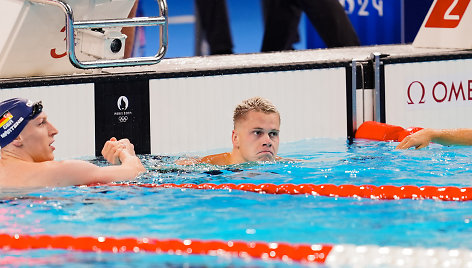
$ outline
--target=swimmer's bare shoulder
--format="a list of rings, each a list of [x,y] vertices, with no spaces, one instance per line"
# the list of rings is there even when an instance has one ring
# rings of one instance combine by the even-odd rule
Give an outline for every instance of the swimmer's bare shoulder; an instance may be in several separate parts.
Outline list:
[[[176,164],[181,165],[190,165],[201,164],[222,165],[229,165],[233,164],[231,158],[231,153],[227,152],[226,153],[222,153],[218,154],[210,155],[200,158],[194,158],[180,159],[176,161]],[[299,162],[303,160],[296,159],[284,158],[277,156],[276,155],[275,160],[275,161],[288,162]]]
[[[228,153],[222,153],[218,154],[210,155],[200,158],[194,158],[180,159],[176,161],[176,164],[181,165],[190,165],[201,164],[222,165],[230,165],[231,163],[231,154],[227,152]]]
[[[226,152],[228,153],[223,153],[206,156],[200,159],[200,162],[214,165],[228,165],[232,164],[231,161],[231,153]]]
[[[276,156],[275,159],[275,161],[280,162],[302,162],[304,161],[300,159],[288,158]]]

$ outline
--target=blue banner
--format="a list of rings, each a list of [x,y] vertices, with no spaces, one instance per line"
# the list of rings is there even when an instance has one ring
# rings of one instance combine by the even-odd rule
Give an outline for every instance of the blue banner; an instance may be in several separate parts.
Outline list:
[[[362,45],[389,44],[393,44],[404,43],[404,32],[402,28],[404,24],[404,19],[402,19],[402,0],[338,0],[344,7],[358,35]],[[305,16],[306,22],[307,44],[307,48],[321,48],[326,47],[309,20]]]

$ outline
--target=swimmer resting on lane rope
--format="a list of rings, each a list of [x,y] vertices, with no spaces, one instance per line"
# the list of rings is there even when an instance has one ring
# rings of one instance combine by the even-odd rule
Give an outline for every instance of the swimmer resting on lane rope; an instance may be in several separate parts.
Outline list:
[[[233,118],[234,128],[232,132],[232,140],[233,148],[231,152],[224,153],[206,156],[202,158],[178,160],[176,163],[182,165],[189,165],[203,163],[217,165],[228,165],[259,161],[273,161],[284,160],[277,156],[279,142],[280,114],[274,105],[267,100],[260,97],[254,97],[244,101],[235,108]]]
[[[0,144],[1,148],[0,171],[0,189],[26,187],[66,186],[129,180],[134,178],[145,170],[139,158],[135,155],[134,146],[126,139],[119,140],[112,138],[105,143],[102,152],[105,159],[114,166],[99,167],[87,161],[75,160],[54,161],[54,153],[55,148],[52,144],[58,131],[48,120],[47,115],[42,110],[43,106],[41,102],[34,103],[28,100],[15,98],[0,102]]]
[[[402,127],[371,121],[367,121],[362,124],[357,131],[355,137],[360,138],[383,141],[396,141],[400,142],[396,148],[399,149],[407,149],[413,147],[417,149],[423,148],[429,145],[431,142],[443,145],[472,145],[472,129],[461,128],[459,129],[435,129],[415,127],[404,129]]]

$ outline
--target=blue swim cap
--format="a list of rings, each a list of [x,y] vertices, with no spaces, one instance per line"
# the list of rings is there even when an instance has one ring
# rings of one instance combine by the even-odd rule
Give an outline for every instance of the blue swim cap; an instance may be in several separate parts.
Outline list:
[[[2,102],[0,102],[0,147],[4,147],[13,141],[21,132],[29,121],[37,116],[42,110],[42,103],[40,102],[34,103],[29,100],[17,98],[13,98]]]

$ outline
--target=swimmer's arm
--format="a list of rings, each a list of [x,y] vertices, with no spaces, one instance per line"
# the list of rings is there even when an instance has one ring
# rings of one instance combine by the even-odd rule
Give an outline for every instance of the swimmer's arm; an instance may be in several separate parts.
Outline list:
[[[417,132],[406,137],[396,148],[399,149],[407,149],[411,147],[415,147],[416,149],[420,149],[426,147],[432,142],[444,145],[472,145],[472,129],[424,129]]]
[[[139,159],[135,157],[137,159],[128,159],[124,161],[119,165],[100,167],[86,161],[78,160],[67,160],[55,162],[52,162],[48,172],[51,174],[47,177],[54,179],[47,184],[53,186],[61,186],[80,185],[98,183],[108,183],[116,181],[124,181],[133,179],[146,170],[142,165]]]
[[[100,167],[88,162],[77,160],[69,160],[49,163],[51,173],[48,177],[57,179],[52,184],[57,186],[76,185],[98,183],[107,183],[115,181],[121,181],[133,179],[146,170],[140,160],[135,154],[134,147],[127,138],[117,141],[116,138],[112,138],[106,142],[102,151],[102,155],[112,164],[119,164],[114,166]]]
[[[438,130],[435,136],[434,138],[433,136],[432,142],[438,143],[444,145],[472,145],[472,129],[468,129],[463,128],[459,129],[448,129]]]

